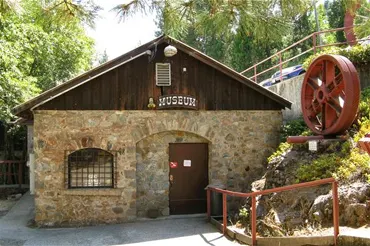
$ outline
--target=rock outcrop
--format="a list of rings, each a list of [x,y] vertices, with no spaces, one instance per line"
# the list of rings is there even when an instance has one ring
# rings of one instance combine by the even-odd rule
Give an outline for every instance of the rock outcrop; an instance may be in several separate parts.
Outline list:
[[[257,226],[258,233],[262,236],[274,236],[291,235],[294,231],[309,227],[310,228],[319,228],[328,226],[332,226],[333,217],[331,184],[315,187],[283,192],[257,197],[257,217],[258,221]],[[251,187],[253,191],[262,190],[289,185],[296,183],[296,172],[302,162],[309,163],[313,161],[320,153],[314,153],[294,148],[279,156],[270,161],[268,169],[262,178],[253,182]],[[370,222],[370,184],[359,180],[349,183],[339,183],[340,219],[340,225],[345,226],[358,227]]]

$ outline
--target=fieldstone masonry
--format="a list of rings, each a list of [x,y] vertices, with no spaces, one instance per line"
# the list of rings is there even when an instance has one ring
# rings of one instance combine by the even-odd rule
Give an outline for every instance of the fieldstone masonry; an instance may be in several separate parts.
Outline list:
[[[168,142],[205,142],[209,144],[209,183],[224,184],[230,190],[243,191],[249,188],[251,182],[265,170],[266,159],[278,145],[280,128],[282,121],[281,111],[192,111],[182,110],[160,111],[58,111],[44,110],[34,112],[34,140],[36,187],[35,201],[36,207],[36,223],[42,226],[71,225],[82,225],[100,223],[114,223],[134,220],[139,216],[146,216],[147,209],[159,209],[162,215],[168,215]],[[115,189],[67,189],[64,169],[67,153],[87,147],[101,148],[114,154],[117,171],[117,184]]]

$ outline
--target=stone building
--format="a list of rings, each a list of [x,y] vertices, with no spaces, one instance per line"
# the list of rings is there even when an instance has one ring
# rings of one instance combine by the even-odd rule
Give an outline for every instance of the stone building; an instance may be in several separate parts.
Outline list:
[[[220,184],[231,190],[243,191],[249,188],[250,182],[266,169],[266,158],[274,151],[279,141],[279,132],[282,121],[282,109],[292,106],[290,102],[253,82],[242,75],[183,43],[167,36],[162,36],[48,91],[14,109],[21,122],[28,125],[30,140],[29,149],[31,166],[34,166],[35,189],[36,223],[43,226],[64,225],[76,225],[130,221],[149,215],[148,211],[157,213],[161,216],[176,214],[204,213],[206,209],[206,193],[203,189],[209,184]]]

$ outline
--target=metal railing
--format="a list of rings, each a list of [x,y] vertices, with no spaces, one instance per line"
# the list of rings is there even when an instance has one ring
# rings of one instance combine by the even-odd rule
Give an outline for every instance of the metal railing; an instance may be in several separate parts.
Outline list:
[[[299,188],[305,188],[317,186],[325,184],[332,184],[333,208],[333,214],[334,236],[334,245],[337,245],[337,240],[339,233],[339,206],[338,189],[338,185],[337,181],[333,178],[324,179],[310,182],[301,183],[282,187],[247,193],[243,193],[230,191],[212,187],[207,187],[207,216],[209,221],[211,218],[211,191],[222,194],[223,216],[223,233],[225,236],[227,229],[227,195],[231,196],[245,198],[251,197],[251,228],[252,244],[253,246],[257,245],[256,228],[257,221],[256,210],[256,196],[263,195],[285,191],[298,189]]]
[[[18,185],[20,189],[22,186],[26,181],[25,175],[26,173],[26,163],[25,161],[15,160],[0,160],[0,186],[3,185]]]
[[[345,27],[333,29],[326,30],[315,32],[291,45],[284,49],[279,51],[275,54],[263,60],[244,70],[239,73],[241,74],[245,74],[253,69],[254,75],[248,78],[257,83],[257,77],[275,68],[279,67],[280,75],[280,81],[282,81],[283,73],[282,75],[283,65],[303,55],[313,51],[313,54],[316,54],[317,50],[321,48],[332,46],[338,46],[348,44],[355,44],[359,40],[353,41],[339,42],[335,43],[320,45],[322,44],[317,44],[317,40],[319,40],[322,34],[335,32],[342,31],[353,28],[355,26]],[[290,50],[310,39],[312,40],[312,47],[306,50],[295,56],[290,58],[283,61],[283,54],[289,50]],[[272,66],[258,73],[258,67],[270,60],[272,62],[274,58],[278,58],[279,61],[278,64]],[[362,40],[369,40],[367,38]]]

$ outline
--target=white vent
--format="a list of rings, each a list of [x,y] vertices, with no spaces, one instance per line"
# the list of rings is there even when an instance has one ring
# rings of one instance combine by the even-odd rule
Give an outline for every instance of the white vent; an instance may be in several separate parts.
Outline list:
[[[170,63],[156,63],[156,85],[159,86],[171,86],[171,70]]]

